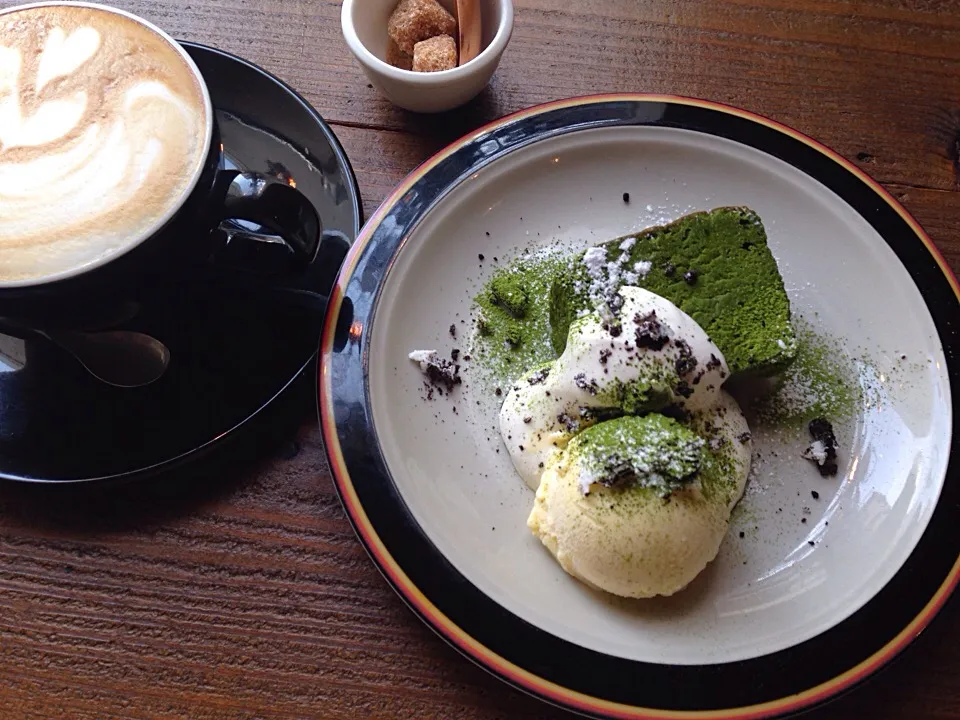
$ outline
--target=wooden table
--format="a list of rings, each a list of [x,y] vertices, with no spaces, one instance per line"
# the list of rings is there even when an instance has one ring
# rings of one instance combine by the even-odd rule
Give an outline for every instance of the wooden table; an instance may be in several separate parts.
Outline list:
[[[511,690],[462,658],[413,617],[386,585],[355,538],[333,489],[307,385],[301,425],[278,444],[265,437],[268,459],[251,451],[166,481],[103,493],[26,492],[0,487],[0,718],[185,718],[562,718],[567,715]],[[582,0],[517,0],[515,34],[492,85],[472,104],[447,116],[421,118],[396,110],[371,89],[346,49],[339,29],[339,3],[326,0],[113,0],[181,37],[242,55],[288,81],[316,106],[343,142],[358,175],[367,214],[408,171],[444,144],[487,120],[541,101],[603,91],[646,91],[699,96],[740,106],[788,124],[826,143],[882,181],[925,226],[956,270],[960,266],[960,3],[932,0],[877,0],[870,4],[830,0]],[[810,718],[960,718],[960,613],[949,607],[907,654],[878,679]]]

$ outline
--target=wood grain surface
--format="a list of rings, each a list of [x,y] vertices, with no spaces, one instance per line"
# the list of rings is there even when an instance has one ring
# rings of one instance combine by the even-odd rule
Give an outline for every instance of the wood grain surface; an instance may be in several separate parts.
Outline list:
[[[312,379],[302,384],[296,423],[275,422],[228,455],[159,482],[91,492],[0,487],[0,718],[184,718],[418,718],[524,719],[568,716],[503,685],[464,659],[420,624],[386,585],[355,538],[335,495],[315,419]],[[960,265],[960,3],[931,0],[723,0],[518,0],[514,37],[490,88],[466,107],[444,116],[421,118],[394,108],[374,93],[349,54],[339,31],[339,3],[322,0],[113,0],[181,37],[246,56],[299,89],[333,125],[355,166],[367,214],[406,173],[447,142],[490,119],[544,100],[605,91],[648,91],[707,97],[768,115],[830,145],[882,181],[924,225],[956,270]],[[869,684],[809,716],[818,720],[960,718],[960,616],[951,605],[903,657]]]

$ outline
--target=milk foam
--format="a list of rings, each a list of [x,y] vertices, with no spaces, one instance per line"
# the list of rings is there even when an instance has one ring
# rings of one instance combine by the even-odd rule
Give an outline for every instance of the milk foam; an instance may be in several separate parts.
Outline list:
[[[0,15],[0,282],[37,279],[88,265],[125,250],[154,230],[189,190],[207,152],[207,108],[202,90],[185,59],[162,37],[126,16],[86,6],[33,7]]]

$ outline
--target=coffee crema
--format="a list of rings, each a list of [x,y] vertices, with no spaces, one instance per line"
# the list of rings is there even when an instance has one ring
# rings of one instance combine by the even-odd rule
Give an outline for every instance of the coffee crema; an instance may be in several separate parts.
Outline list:
[[[40,280],[93,265],[127,250],[157,229],[190,191],[207,155],[209,112],[204,90],[190,65],[163,36],[128,16],[96,7],[57,5],[22,8],[0,14],[0,282]]]

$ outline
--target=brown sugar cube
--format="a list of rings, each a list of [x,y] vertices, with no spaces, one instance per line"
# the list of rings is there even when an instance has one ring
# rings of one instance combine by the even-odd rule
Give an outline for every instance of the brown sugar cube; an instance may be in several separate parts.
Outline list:
[[[415,44],[423,40],[443,34],[450,35],[456,34],[456,19],[435,0],[401,0],[388,21],[388,34],[405,54],[412,55]]]
[[[386,59],[389,64],[399,69],[408,70],[412,70],[412,57],[401,50],[391,38],[388,37],[386,55]]]
[[[457,67],[457,53],[456,44],[453,38],[447,35],[441,35],[418,42],[414,47],[412,69],[419,72],[433,72],[451,69]]]

